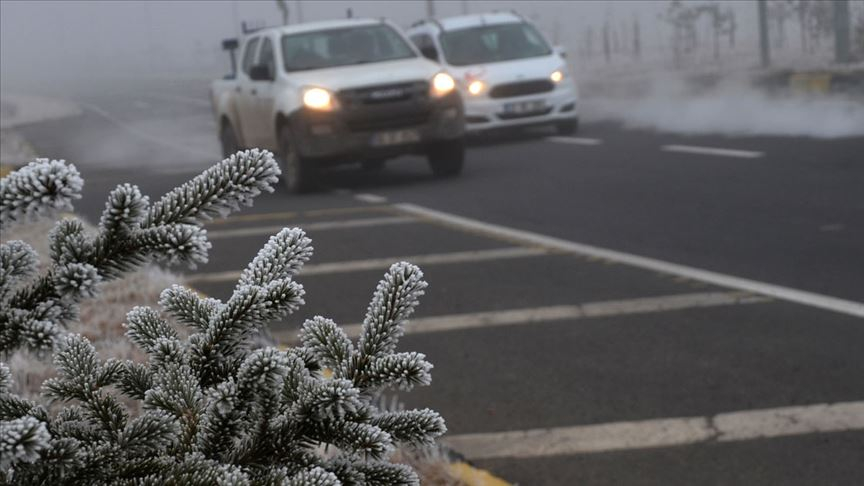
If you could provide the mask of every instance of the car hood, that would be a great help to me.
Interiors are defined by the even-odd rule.
[[[479,79],[494,85],[529,79],[545,79],[554,71],[565,66],[565,61],[555,54],[551,54],[546,56],[491,63],[466,66],[448,66],[448,72],[456,78],[464,82],[475,79]]]
[[[337,67],[290,73],[291,82],[303,86],[316,86],[325,88],[335,91],[362,87],[367,86],[422,80],[429,80],[438,72],[442,70],[441,66],[422,57]]]

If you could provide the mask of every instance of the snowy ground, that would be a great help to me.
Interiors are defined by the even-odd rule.
[[[75,104],[65,100],[30,95],[3,93],[0,97],[0,129],[7,129],[26,124],[73,116],[81,113],[81,109]]]

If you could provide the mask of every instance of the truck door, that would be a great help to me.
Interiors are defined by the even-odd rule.
[[[253,93],[253,83],[250,77],[250,73],[255,61],[258,48],[260,41],[260,37],[255,37],[250,39],[245,43],[241,67],[241,71],[238,76],[235,91],[237,113],[239,118],[240,127],[238,127],[244,146],[253,148],[256,144],[256,130],[255,126],[256,110],[256,100],[257,96]]]
[[[270,75],[268,79],[251,81],[255,98],[255,115],[254,128],[256,147],[277,151],[277,139],[275,131],[275,120],[273,111],[274,107],[275,83],[277,66],[275,59],[273,44],[270,38],[264,37],[259,52],[257,66],[265,68]]]

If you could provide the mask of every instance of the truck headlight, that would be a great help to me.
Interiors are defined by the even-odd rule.
[[[550,78],[553,82],[558,83],[564,79],[565,75],[563,71],[559,69],[554,71],[550,74]]]
[[[448,94],[454,90],[456,85],[454,79],[448,74],[444,72],[439,72],[432,78],[432,94],[436,97],[442,97]]]
[[[312,87],[304,89],[302,99],[304,105],[308,108],[323,111],[330,111],[336,108],[337,106],[335,98],[328,90],[317,87]]]
[[[468,92],[472,95],[478,95],[483,92],[485,86],[483,82],[479,80],[474,80],[468,84]]]

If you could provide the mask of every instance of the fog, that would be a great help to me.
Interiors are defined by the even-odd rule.
[[[0,55],[4,88],[49,88],[63,81],[109,77],[146,73],[209,73],[223,69],[226,61],[219,47],[220,39],[238,35],[241,21],[256,25],[278,25],[283,21],[275,1],[49,1],[4,1],[0,5]],[[646,48],[662,36],[665,28],[656,18],[668,7],[668,1],[571,2],[567,1],[438,1],[434,5],[436,16],[458,15],[464,11],[516,10],[535,21],[551,37],[575,53],[586,28],[600,25],[607,19],[629,23],[638,18],[642,21]],[[403,26],[426,16],[427,3],[422,1],[300,1],[288,1],[291,22],[343,18],[350,7],[355,17],[386,17]],[[735,1],[730,7],[741,8]],[[741,14],[743,22],[749,16]]]
[[[630,125],[679,132],[709,132],[808,135],[826,137],[864,134],[861,100],[778,97],[754,88],[750,79],[760,73],[755,1],[684,1],[687,8],[717,8],[734,14],[734,33],[713,40],[709,18],[700,15],[691,48],[680,50],[667,17],[670,1],[437,1],[433,2],[436,17],[495,10],[515,10],[534,21],[553,42],[563,47],[581,85],[586,116],[621,121]],[[242,20],[252,25],[279,25],[283,20],[275,1],[0,1],[0,87],[3,91],[71,98],[104,90],[123,91],[150,80],[192,80],[206,89],[207,81],[228,71],[228,58],[220,48],[220,40],[238,35]],[[427,15],[427,1],[288,1],[290,23],[345,17],[349,7],[355,17],[386,17],[404,27]],[[791,15],[772,32],[773,69],[824,69],[831,64],[833,42],[824,35],[799,46],[804,36]],[[681,80],[707,73],[728,78],[695,95]],[[852,2],[854,22],[864,22],[864,1]],[[820,115],[821,123],[812,123],[814,112]]]

